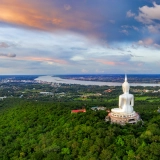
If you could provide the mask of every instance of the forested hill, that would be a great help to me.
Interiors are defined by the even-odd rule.
[[[110,124],[105,122],[103,118],[107,115],[105,111],[92,111],[89,109],[92,104],[86,104],[87,112],[85,113],[71,114],[71,109],[77,108],[83,105],[79,102],[53,103],[55,102],[29,102],[21,100],[11,100],[7,99],[0,102],[0,159],[5,160],[31,159],[36,160],[76,160],[140,160],[159,160],[160,154],[160,114],[156,111],[158,104],[153,102],[151,103],[143,101],[137,102],[135,110],[139,112],[143,120],[143,125],[141,122],[136,125],[128,125],[122,126]],[[105,106],[112,106],[109,102]]]

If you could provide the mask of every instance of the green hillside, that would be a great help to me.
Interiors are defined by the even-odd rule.
[[[87,111],[86,113],[71,114],[71,109],[80,108],[84,105],[83,102],[66,102],[62,103],[47,102],[25,101],[17,99],[7,99],[0,102],[0,159],[5,160],[31,159],[36,160],[76,160],[131,160],[158,160],[160,156],[160,115],[157,111],[158,106],[158,102],[138,101],[135,106],[135,110],[139,112],[143,121],[135,125],[127,125],[123,126],[107,123],[104,120],[106,113],[105,111],[100,111],[98,112],[90,110],[90,106],[97,105],[90,102],[85,104]],[[105,102],[105,104],[109,109],[113,105],[111,102]]]

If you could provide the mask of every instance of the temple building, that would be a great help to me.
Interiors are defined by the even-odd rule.
[[[74,110],[71,110],[71,113],[85,113],[86,111],[86,109],[78,109]]]
[[[135,112],[133,108],[134,104],[134,97],[131,93],[130,95],[129,92],[130,86],[127,80],[127,76],[125,74],[125,82],[122,84],[123,94],[119,96],[119,108],[115,108],[111,109],[111,112],[109,112],[105,119],[107,121],[111,121],[111,123],[115,123],[123,125],[127,123],[133,124],[138,122],[140,119],[140,118],[139,114]]]

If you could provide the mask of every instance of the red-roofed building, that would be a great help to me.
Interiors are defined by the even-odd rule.
[[[109,93],[113,91],[110,89],[106,90],[103,92],[108,92]]]
[[[72,110],[71,113],[75,113],[86,112],[86,109],[79,109],[75,110]]]

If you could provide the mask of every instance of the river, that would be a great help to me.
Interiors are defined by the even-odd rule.
[[[50,82],[57,83],[72,84],[88,85],[92,85],[105,86],[121,86],[122,84],[123,83],[115,82],[108,82],[92,81],[84,81],[80,80],[68,79],[63,79],[59,77],[45,76],[41,76],[35,79],[37,81]],[[160,86],[160,84],[146,83],[130,83],[130,86]]]

